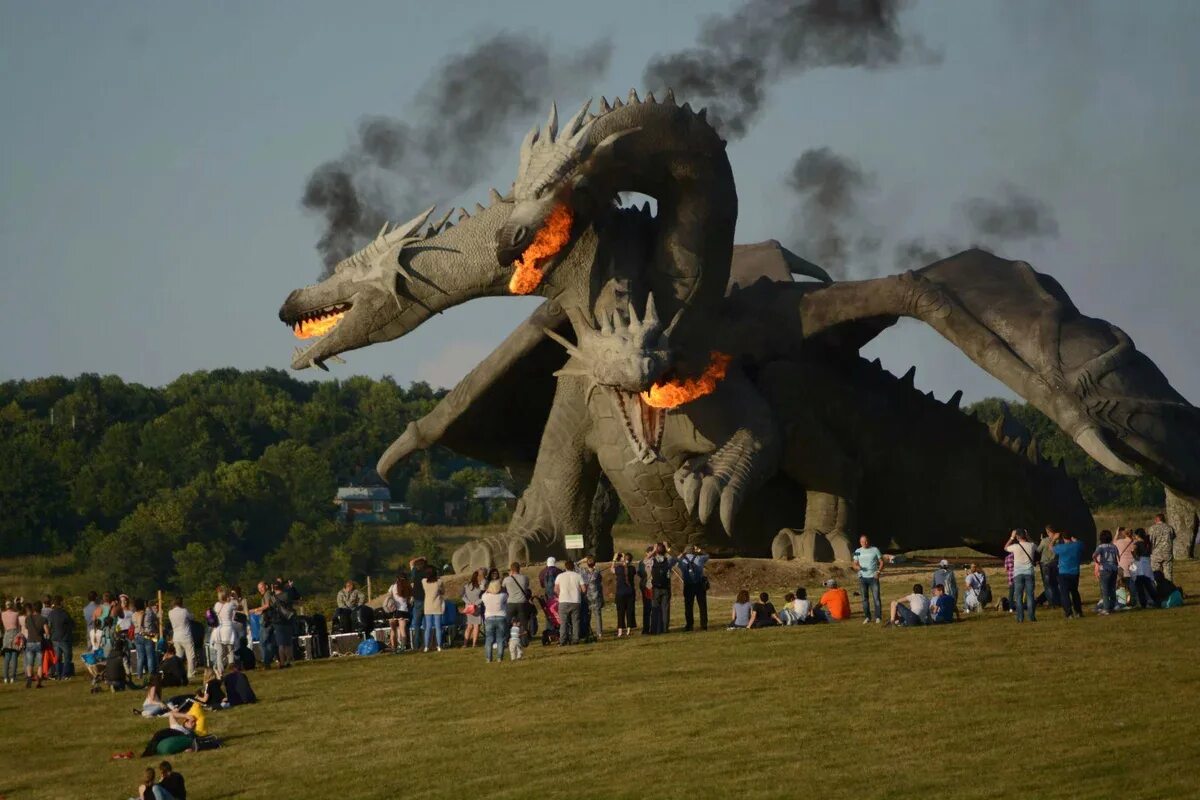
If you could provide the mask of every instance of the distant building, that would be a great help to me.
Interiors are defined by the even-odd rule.
[[[390,489],[386,486],[347,486],[338,488],[335,501],[338,507],[337,517],[341,521],[369,524],[395,524],[401,522],[407,511],[405,504],[392,503]]]
[[[472,500],[483,504],[490,513],[503,506],[507,506],[511,509],[515,506],[517,499],[516,495],[505,487],[501,486],[477,487],[473,492]]]

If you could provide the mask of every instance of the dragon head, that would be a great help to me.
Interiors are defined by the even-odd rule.
[[[471,216],[463,212],[457,225],[449,222],[449,214],[421,231],[432,212],[432,208],[390,231],[386,224],[375,239],[358,252],[340,262],[325,280],[290,292],[279,311],[279,317],[301,339],[321,337],[308,346],[295,348],[291,368],[325,367],[325,361],[341,362],[340,353],[404,336],[438,311],[479,296],[504,294],[509,271],[497,264],[490,242],[513,208],[493,191],[493,204]]]
[[[554,374],[587,377],[593,390],[598,388],[607,394],[624,423],[627,439],[638,461],[649,464],[659,458],[667,409],[650,405],[646,400],[649,392],[670,370],[673,359],[670,343],[671,326],[664,327],[657,313],[653,293],[648,293],[643,314],[639,317],[635,305],[623,291],[617,290],[615,304],[599,302],[594,312],[599,326],[595,328],[580,309],[573,307],[567,309],[578,341],[574,345],[548,328],[544,332],[565,347],[572,358],[567,366]]]
[[[533,127],[522,142],[517,178],[513,187],[514,207],[507,221],[496,233],[496,255],[498,263],[515,266],[509,290],[515,294],[528,294],[537,289],[544,275],[551,270],[576,231],[582,230],[595,211],[610,204],[612,191],[593,192],[590,176],[597,171],[599,163],[619,139],[638,128],[629,128],[615,132],[593,145],[589,137],[594,120],[588,116],[589,99],[559,132],[556,104],[552,106],[544,128]]]

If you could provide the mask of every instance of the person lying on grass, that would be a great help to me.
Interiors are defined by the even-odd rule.
[[[889,625],[912,626],[929,624],[929,600],[923,593],[923,588],[921,584],[913,584],[912,593],[891,603]]]
[[[759,602],[752,606],[749,628],[760,628],[777,626],[782,624],[774,606],[769,600],[769,594],[765,592],[759,594]]]

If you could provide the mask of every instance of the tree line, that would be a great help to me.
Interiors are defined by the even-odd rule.
[[[429,412],[445,392],[418,381],[403,389],[393,379],[360,377],[317,383],[299,381],[280,370],[217,370],[188,373],[159,389],[126,382],[115,376],[52,377],[0,383],[0,551],[8,555],[72,553],[77,569],[88,574],[96,586],[141,591],[169,587],[191,593],[229,578],[267,574],[307,575],[315,580],[363,573],[375,568],[379,536],[367,527],[336,522],[333,500],[337,486],[362,481],[385,448],[410,422]],[[502,471],[435,447],[422,458],[399,464],[388,479],[393,498],[406,500],[419,522],[445,523],[444,508],[469,496],[477,486],[503,484],[520,493]],[[1162,486],[1152,479],[1115,476],[1102,469],[1038,410],[1017,403],[1008,411],[1037,437],[1042,453],[1052,460],[1062,459],[1091,507],[1160,505],[1163,499]],[[987,423],[1001,415],[1000,400],[984,400],[966,409]],[[482,506],[472,506],[466,522],[496,522]]]

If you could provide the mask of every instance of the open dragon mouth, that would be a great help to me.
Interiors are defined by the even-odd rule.
[[[285,322],[292,328],[295,337],[302,339],[324,336],[334,329],[352,306],[348,303],[341,303],[303,313],[297,319]]]
[[[610,394],[623,423],[627,439],[634,453],[631,463],[639,463],[649,464],[661,459],[661,449],[666,419],[666,409],[652,407],[645,402],[641,393],[634,393],[612,388]]]
[[[569,240],[573,218],[570,208],[564,204],[559,204],[551,212],[542,228],[537,231],[532,242],[513,265],[514,270],[509,283],[509,292],[519,295],[531,294],[538,288],[544,276],[544,268],[553,257],[560,252]]]

